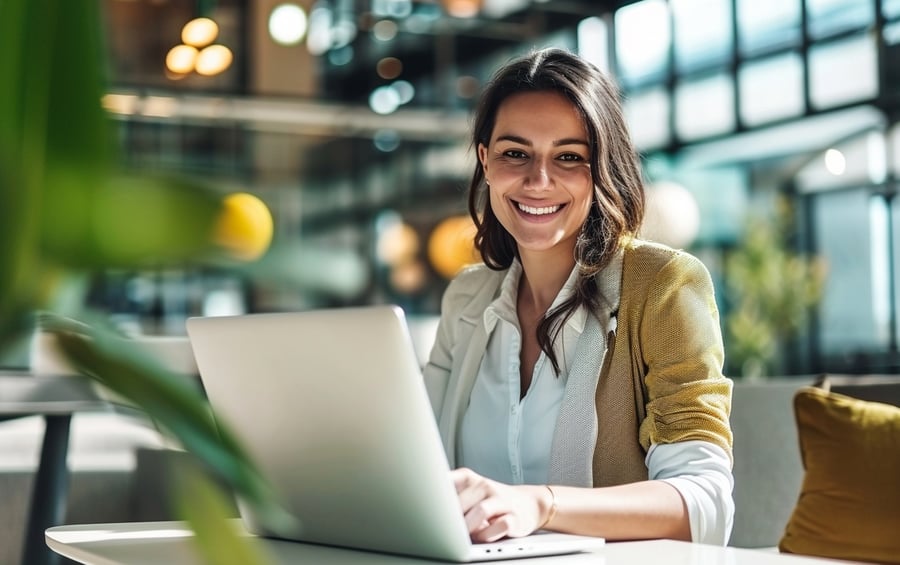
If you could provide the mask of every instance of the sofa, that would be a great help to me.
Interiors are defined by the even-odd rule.
[[[730,545],[747,548],[775,548],[784,534],[785,528],[798,501],[804,476],[793,404],[794,396],[800,388],[815,384],[822,376],[788,377],[747,381],[735,380],[731,420],[734,436],[734,495],[736,511]],[[900,375],[827,375],[833,392],[858,399],[900,406]]]

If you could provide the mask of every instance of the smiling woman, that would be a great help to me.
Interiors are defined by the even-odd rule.
[[[469,212],[477,228],[474,243],[485,264],[466,269],[453,280],[444,296],[436,341],[424,373],[448,457],[456,469],[453,476],[471,537],[478,541],[527,535],[539,528],[614,539],[673,538],[724,545],[730,533],[733,512],[730,425],[731,382],[722,375],[723,349],[711,279],[703,264],[686,253],[635,239],[643,219],[645,196],[638,159],[625,126],[616,89],[598,68],[571,53],[551,48],[533,53],[501,68],[484,91],[476,112],[472,142],[479,156],[470,183]]]
[[[585,129],[575,106],[562,95],[551,92],[533,92],[510,97],[498,112],[490,145],[478,145],[478,154],[490,192],[491,206],[503,226],[518,242],[520,260],[525,264],[552,261],[553,255],[572,266],[576,239],[587,216],[592,200],[592,183],[589,160],[589,144]]]

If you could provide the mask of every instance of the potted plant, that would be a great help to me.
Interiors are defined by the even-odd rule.
[[[191,180],[138,176],[119,170],[111,121],[101,107],[104,85],[100,3],[63,0],[1,0],[0,5],[0,248],[0,349],[33,330],[38,312],[43,313],[41,330],[53,334],[68,362],[141,410],[198,459],[206,472],[184,475],[177,505],[197,534],[198,546],[211,563],[260,563],[265,556],[225,525],[225,506],[221,484],[277,522],[285,517],[270,496],[266,482],[229,430],[214,421],[204,395],[117,333],[101,316],[84,310],[85,281],[91,274],[109,268],[125,268],[218,258],[225,251],[244,245],[233,227],[241,224],[241,209],[227,203],[220,192]]]

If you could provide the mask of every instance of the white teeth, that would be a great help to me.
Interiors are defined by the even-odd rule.
[[[521,203],[517,203],[519,209],[529,214],[536,215],[544,215],[553,213],[559,210],[561,206],[559,205],[543,207],[533,207],[525,205]]]

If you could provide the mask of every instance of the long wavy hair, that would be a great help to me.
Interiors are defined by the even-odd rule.
[[[638,157],[632,143],[621,108],[618,88],[593,64],[562,49],[551,48],[536,51],[512,61],[497,71],[482,94],[475,112],[471,143],[476,150],[479,144],[489,146],[499,108],[509,96],[526,92],[555,92],[563,95],[572,103],[582,118],[589,138],[593,201],[587,218],[577,239],[574,253],[578,271],[574,294],[544,316],[537,329],[538,342],[558,375],[560,367],[552,346],[566,321],[578,308],[584,306],[594,314],[601,303],[595,275],[605,267],[617,253],[625,238],[638,232],[644,215],[645,193]],[[497,219],[491,206],[482,164],[476,163],[469,188],[468,210],[477,228],[475,244],[485,264],[491,269],[502,270],[509,267],[518,254],[516,241]]]

